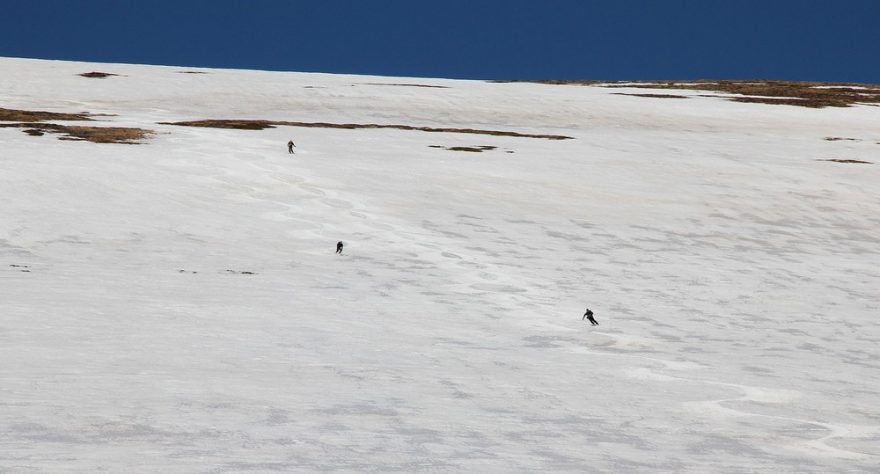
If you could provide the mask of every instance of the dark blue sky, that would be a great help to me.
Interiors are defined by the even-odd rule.
[[[193,66],[484,79],[642,79],[753,78],[867,82],[880,83],[880,0],[630,0],[626,1],[556,0],[287,0],[24,0],[4,2],[0,11],[0,56]]]

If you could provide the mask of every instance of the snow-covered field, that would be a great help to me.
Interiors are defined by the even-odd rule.
[[[678,90],[691,98],[677,100],[614,95],[628,90],[596,87],[222,70],[185,75],[186,68],[0,59],[0,108],[110,114],[89,125],[142,127],[157,133],[140,145],[61,141],[58,135],[30,136],[15,128],[0,128],[0,472],[353,472],[876,473],[880,465],[880,166],[816,161],[834,158],[880,162],[880,107],[814,109],[733,102]],[[241,118],[311,122],[391,124],[568,135],[561,140],[388,129],[273,128],[262,131],[182,127],[156,122]],[[431,147],[496,146],[480,154]],[[120,74],[103,80],[77,76],[89,70]],[[580,321],[587,305],[595,312],[599,327]],[[297,142],[296,155],[286,153],[289,138]]]

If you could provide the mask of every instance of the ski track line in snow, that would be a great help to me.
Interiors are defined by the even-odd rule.
[[[818,452],[826,456],[854,460],[864,460],[880,458],[876,455],[837,448],[827,443],[835,439],[857,438],[880,435],[880,425],[856,425],[836,424],[792,417],[754,413],[728,408],[722,404],[729,402],[781,403],[799,398],[800,392],[789,390],[778,390],[732,383],[682,377],[663,374],[650,367],[640,367],[627,372],[630,377],[661,382],[681,381],[736,389],[744,393],[739,397],[693,402],[684,402],[683,405],[697,412],[702,412],[709,416],[733,418],[738,417],[756,417],[779,420],[817,426],[824,430],[829,431],[827,435],[785,447],[813,456]],[[649,361],[661,364],[663,369],[680,370],[692,370],[703,368],[701,364],[671,361],[631,354],[624,354],[588,349],[581,347],[570,347],[570,351],[575,353],[615,357],[622,357]],[[645,339],[596,331],[594,333],[613,339],[611,346],[617,346],[621,341],[626,345],[633,341]]]
[[[311,194],[323,205],[336,209],[348,211],[351,215],[364,221],[365,225],[385,231],[385,237],[393,237],[389,243],[394,245],[411,243],[425,238],[426,233],[410,230],[404,230],[402,225],[389,224],[387,218],[379,219],[362,208],[356,207],[351,199],[347,199],[339,193],[330,194],[326,191],[298,176],[299,181],[293,184]],[[528,292],[512,278],[502,278],[504,270],[491,263],[483,262],[481,267],[468,272],[467,286],[471,291],[488,292],[501,296],[509,297]],[[257,188],[245,186],[242,189],[247,197],[254,200],[279,206],[284,210],[264,212],[260,217],[267,220],[282,222],[300,220],[300,205],[258,196]],[[426,246],[434,253],[440,253],[444,262],[437,267],[459,268],[462,261],[473,262],[480,260],[475,257],[466,258],[459,254],[450,254],[439,249],[454,247],[451,242],[444,246],[440,245]],[[316,238],[323,238],[328,230],[327,226],[313,222],[310,228],[301,228],[297,231],[302,234],[308,234]],[[546,330],[571,330],[565,327],[548,323],[539,324],[531,320],[529,326],[539,326]],[[234,183],[219,179],[215,175],[214,179],[226,184],[242,187],[240,183]],[[437,236],[435,232],[431,237],[435,241],[439,239],[450,239],[445,236]],[[251,165],[268,173],[272,171],[250,162]],[[416,258],[421,258],[417,253]]]
[[[312,195],[322,204],[330,208],[349,211],[349,214],[364,221],[365,225],[387,232],[385,237],[394,236],[389,244],[407,244],[424,239],[427,233],[410,230],[404,230],[402,225],[389,224],[387,218],[379,219],[362,208],[355,206],[352,199],[347,199],[337,192],[331,194],[300,176],[296,176],[296,183],[290,183]],[[492,264],[483,262],[484,267],[469,272],[469,288],[476,291],[487,292],[509,296],[528,292],[525,288],[517,284],[515,278],[506,278],[502,280],[503,270]],[[258,190],[253,187],[219,178],[215,174],[214,179],[225,184],[237,186],[243,189],[246,196],[251,199],[280,206],[286,210],[266,212],[259,217],[273,221],[287,221],[300,220],[301,210],[299,205],[258,196]],[[305,232],[316,238],[323,238],[327,230],[326,225],[313,223],[310,229],[299,229],[299,232]],[[278,168],[274,171],[250,161],[248,165],[264,172],[268,177],[272,177],[273,173],[287,168]],[[453,264],[460,267],[460,263],[453,260],[465,260],[460,254],[448,254],[456,257],[445,258],[445,266]],[[456,241],[443,246],[437,245],[430,246],[434,253],[443,248],[451,248],[453,243],[461,243]],[[562,326],[550,324],[543,324],[544,329],[569,330]],[[429,236],[435,241],[439,239],[449,240],[448,236],[437,235],[435,230]],[[495,229],[477,224],[468,224],[473,227],[497,232]],[[256,154],[238,154],[237,158],[254,158]],[[234,175],[229,170],[223,170],[223,177]],[[479,260],[474,256],[466,260],[472,262]],[[472,216],[460,216],[475,219],[480,219]],[[446,252],[439,252],[445,257]]]

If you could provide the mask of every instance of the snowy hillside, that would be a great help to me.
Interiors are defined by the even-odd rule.
[[[0,239],[0,472],[470,472],[807,473],[880,472],[880,106],[814,108],[729,101],[723,92],[676,90],[683,98],[643,96],[653,89],[352,76],[0,59]],[[255,129],[173,125],[202,120],[261,120],[212,124]],[[595,312],[598,327],[580,320],[587,306]],[[37,111],[80,115],[34,116]],[[115,76],[81,77],[90,71]]]

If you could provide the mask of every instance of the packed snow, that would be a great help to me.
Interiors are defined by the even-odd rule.
[[[734,102],[696,95],[680,100],[627,96],[599,87],[58,62],[0,58],[0,108],[103,114],[87,125],[138,127],[156,131],[140,144],[96,144],[0,127],[0,472],[355,472],[868,473],[880,471],[880,107],[814,108]],[[571,136],[561,140],[411,130],[278,127],[259,131],[185,127],[158,123],[201,119],[250,119],[476,129]],[[101,79],[78,76],[91,70],[119,74]],[[833,163],[824,159],[860,159],[874,164]],[[600,325],[581,320],[587,306]],[[483,146],[480,153],[445,149]]]

